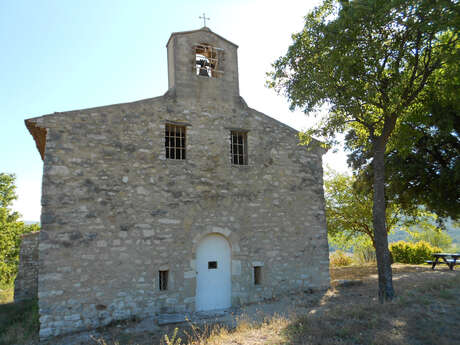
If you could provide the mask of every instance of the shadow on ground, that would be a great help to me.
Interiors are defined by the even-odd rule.
[[[460,338],[460,272],[441,268],[434,271],[427,267],[395,265],[393,270],[395,290],[399,293],[393,302],[382,304],[378,303],[376,296],[377,275],[374,267],[359,268],[360,272],[352,272],[357,268],[342,268],[335,271],[335,278],[361,277],[363,284],[347,287],[337,287],[330,290],[323,299],[320,307],[289,323],[282,331],[286,344],[394,344],[431,344],[444,345],[456,343]]]
[[[178,327],[176,341],[169,344],[178,345],[177,336],[182,339],[181,344],[249,345],[264,344],[322,344],[326,345],[369,344],[381,345],[400,344],[455,344],[460,338],[460,270],[454,271],[442,268],[433,271],[427,266],[419,266],[395,264],[393,268],[394,283],[397,296],[392,303],[379,304],[377,298],[377,272],[375,266],[355,266],[331,269],[332,288],[322,292],[306,291],[302,293],[281,297],[262,303],[249,305],[216,317],[180,324],[158,327],[153,319],[123,321],[97,330],[51,339],[43,344],[64,344],[68,345],[93,344],[119,345],[136,344],[141,345],[166,344],[164,334],[172,335]],[[36,300],[18,304],[0,304],[0,344],[29,345],[37,344],[38,311]]]

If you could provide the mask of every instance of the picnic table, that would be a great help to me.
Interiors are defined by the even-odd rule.
[[[432,264],[432,269],[434,270],[437,264],[440,263],[444,263],[448,266],[450,270],[454,270],[453,269],[455,265],[460,265],[460,253],[435,253],[431,255],[436,259],[427,261],[425,262]],[[448,258],[450,257],[451,259]]]

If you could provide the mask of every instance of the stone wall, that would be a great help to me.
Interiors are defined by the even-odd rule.
[[[315,148],[310,151],[299,145],[295,131],[249,108],[224,105],[181,102],[161,98],[117,106],[113,106],[41,118],[36,122],[48,130],[43,186],[40,250],[39,304],[42,337],[80,329],[91,328],[134,315],[141,317],[152,316],[160,312],[194,310],[195,284],[195,248],[201,237],[209,233],[222,233],[232,245],[232,299],[235,306],[310,287],[326,287],[329,283],[328,254],[322,182],[321,149]],[[187,122],[187,159],[183,161],[166,160],[164,150],[164,129],[166,121]],[[229,132],[228,128],[248,128],[249,166],[232,166],[230,158]],[[158,270],[170,270],[170,291],[158,291]],[[252,283],[253,265],[264,265],[264,284],[256,287]]]
[[[38,267],[38,244],[39,232],[24,234],[22,237],[20,252],[20,258],[17,277],[16,278],[14,286],[14,301],[16,302],[28,299],[37,298]]]
[[[238,84],[192,75],[162,96],[136,102],[48,115],[29,120],[35,127],[46,129],[40,241],[40,272],[38,286],[41,338],[100,326],[133,316],[141,318],[167,312],[195,311],[196,289],[196,247],[207,234],[222,234],[231,245],[231,294],[233,307],[291,292],[311,288],[326,288],[329,284],[329,266],[322,177],[322,148],[300,146],[295,130],[247,106],[243,99],[235,94]],[[187,127],[186,160],[173,160],[165,158],[165,123],[184,123]],[[248,131],[248,166],[236,166],[231,163],[230,130],[235,128]],[[200,31],[197,36],[174,40],[175,52],[194,52],[189,45],[205,41],[211,33]],[[190,64],[175,68],[176,73],[193,73],[194,55],[187,58],[176,58],[174,64]],[[168,270],[168,291],[159,290],[159,270]],[[254,266],[262,267],[262,284],[254,285]],[[228,44],[226,57],[236,57],[236,47]],[[237,66],[226,66],[225,71],[237,71]]]

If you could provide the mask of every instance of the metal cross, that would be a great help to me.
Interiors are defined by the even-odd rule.
[[[199,19],[203,19],[204,23],[204,27],[206,27],[206,20],[210,20],[210,18],[206,18],[205,13],[203,13],[203,17],[199,16]]]

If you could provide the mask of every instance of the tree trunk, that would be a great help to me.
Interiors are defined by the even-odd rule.
[[[386,226],[386,218],[385,187],[384,155],[385,151],[385,145],[384,141],[377,140],[381,142],[375,142],[373,156],[373,170],[374,176],[373,187],[374,191],[373,200],[373,222],[378,272],[379,290],[379,299],[380,303],[391,300],[395,297],[392,279],[391,256],[388,247],[388,238]]]

